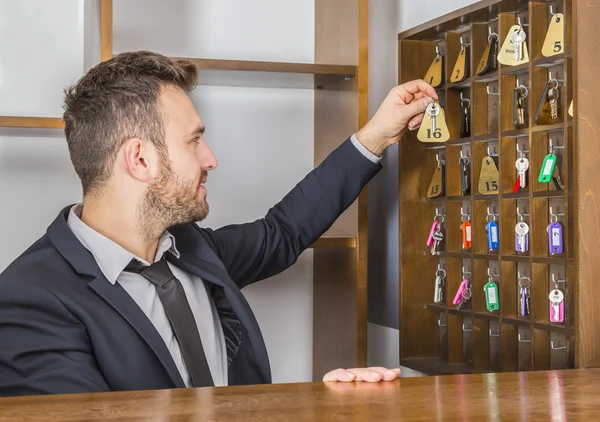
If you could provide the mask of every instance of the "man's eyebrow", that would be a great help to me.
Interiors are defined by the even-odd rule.
[[[198,126],[198,127],[194,129],[190,135],[190,138],[193,138],[198,137],[204,134],[205,130],[205,126]]]

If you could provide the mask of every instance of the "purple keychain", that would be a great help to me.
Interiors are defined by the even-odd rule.
[[[548,227],[548,242],[549,252],[551,255],[562,254],[563,252],[563,229],[561,224],[555,219]],[[556,215],[552,217],[557,218]]]

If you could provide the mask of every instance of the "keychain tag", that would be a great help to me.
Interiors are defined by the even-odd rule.
[[[564,16],[560,12],[552,16],[542,49],[542,54],[546,57],[554,56],[563,52],[564,50]]]
[[[570,105],[568,109],[568,113],[572,118],[573,116],[573,101],[572,99]]]
[[[509,31],[507,36],[498,54],[498,62],[504,65],[508,65],[512,66],[527,63],[529,60],[528,50],[525,33],[523,29],[520,25],[513,25]]]
[[[464,279],[461,283],[453,300],[453,305],[458,305],[463,299],[463,292],[467,289],[469,282],[469,280]]]
[[[443,61],[444,56],[438,53],[431,64],[423,80],[433,87],[436,88],[442,85],[443,81]]]
[[[486,228],[488,240],[488,248],[490,252],[497,251],[499,247],[498,234],[498,223],[495,221],[491,221],[487,223]]]
[[[499,177],[499,172],[495,162],[491,156],[487,156],[483,158],[481,171],[479,180],[478,189],[481,194],[497,194],[499,190],[499,185],[498,181]]]
[[[550,256],[551,255],[563,254],[563,229],[561,224],[557,221],[553,221],[547,228],[548,234],[548,242]]]
[[[471,249],[472,245],[472,223],[469,221],[465,221],[461,224],[462,238],[462,246],[464,250],[466,250]]]
[[[435,198],[444,195],[444,165],[440,162],[437,166],[435,170],[428,190],[427,197],[430,198]]]
[[[467,77],[468,71],[468,46],[463,44],[461,47],[460,52],[451,75],[450,80],[453,83],[461,82]]]
[[[484,289],[486,300],[486,306],[488,311],[495,311],[499,309],[499,304],[498,289],[496,284],[490,278],[488,282],[484,287]]]
[[[485,48],[476,70],[476,74],[479,75],[485,74],[487,71],[497,70],[498,41],[498,35],[495,33],[493,33],[488,36],[488,42]]]
[[[445,113],[443,107],[439,105],[439,103],[434,102],[428,105],[420,127],[417,136],[421,142],[445,142],[449,140],[450,136],[445,117]]]
[[[559,116],[559,89],[558,81],[552,80],[546,84],[545,88],[536,112],[534,119],[535,123],[539,125],[547,125],[556,123]]]
[[[557,158],[555,154],[548,154],[545,158],[543,163],[541,169],[538,180],[541,183],[548,183],[552,180],[556,163]]]

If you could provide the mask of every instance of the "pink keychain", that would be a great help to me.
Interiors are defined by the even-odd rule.
[[[434,242],[434,240],[433,236],[439,226],[439,223],[436,218],[433,223],[431,229],[426,245],[429,247],[433,246]]]
[[[463,280],[459,287],[454,299],[453,298],[453,303],[454,305],[458,305],[463,299],[463,293],[467,287],[469,282],[469,280],[464,279],[466,280]]]

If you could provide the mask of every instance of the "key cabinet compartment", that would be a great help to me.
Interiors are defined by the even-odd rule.
[[[597,71],[600,67],[600,58],[582,49],[599,47],[593,44],[600,16],[600,10],[576,0],[531,1],[515,0],[484,0],[399,34],[399,83],[424,78],[438,50],[443,56],[443,83],[435,89],[444,108],[451,139],[444,143],[422,143],[408,130],[399,144],[400,294],[400,364],[428,374],[516,371],[600,366],[600,339],[594,297],[600,296],[600,283],[595,282],[600,271],[600,224],[594,197],[600,195],[597,166],[600,141],[600,113],[595,104],[598,93]],[[489,42],[496,40],[500,50],[516,24],[526,33],[527,62],[477,69]],[[436,214],[442,215],[444,239],[433,255],[426,243]],[[444,165],[443,195],[428,199],[428,191],[439,161]],[[540,104],[553,86],[558,96],[555,113],[550,109],[551,122],[541,112]],[[462,48],[467,48],[468,73],[461,81],[452,81]],[[452,302],[466,279],[471,289],[470,299],[460,306]],[[524,120],[520,128],[515,125],[515,93],[522,96]],[[435,277],[444,271],[443,301],[434,301]],[[554,321],[551,296],[563,298],[558,321]],[[470,247],[465,247],[463,222],[470,222]],[[516,230],[523,230],[522,222],[528,227],[526,241],[521,244]],[[468,159],[468,190],[464,192],[464,160]],[[489,238],[490,222],[497,224],[495,243]],[[461,134],[466,109],[470,131]],[[526,161],[528,169],[523,173],[517,168]],[[549,42],[556,51],[547,55]],[[582,37],[575,36],[575,22]],[[578,143],[585,132],[586,143]],[[577,336],[586,334],[586,342]]]

